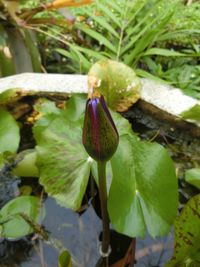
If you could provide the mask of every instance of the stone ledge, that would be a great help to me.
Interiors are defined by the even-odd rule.
[[[80,75],[58,74],[50,74],[28,73],[24,73],[12,76],[0,79],[0,93],[8,89],[14,88],[18,88],[24,91],[48,92],[67,93],[87,93],[87,75]],[[181,90],[177,88],[174,88],[168,85],[159,83],[159,82],[147,79],[141,79],[142,82],[141,99],[170,114],[174,116],[179,117],[182,112],[187,110],[200,103],[199,101],[189,96],[183,94]]]

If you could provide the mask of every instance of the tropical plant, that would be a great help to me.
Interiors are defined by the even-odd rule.
[[[175,11],[177,2],[169,4],[162,0],[152,2],[147,0],[142,1],[136,0],[138,1],[100,1],[96,0],[94,4],[90,7],[82,8],[76,13],[85,19],[75,23],[75,27],[80,33],[74,44],[73,43],[69,45],[69,51],[61,49],[56,49],[59,53],[71,59],[76,72],[78,70],[86,73],[94,60],[97,60],[107,58],[118,60],[132,67],[136,67],[141,58],[148,55],[179,56],[182,54],[165,48],[160,49],[152,48],[161,37],[167,33],[167,26]]]
[[[84,0],[80,1],[72,0],[56,0],[52,2],[40,1],[36,1],[35,3],[29,2],[29,5],[23,3],[25,1],[13,1],[1,0],[0,3],[0,70],[0,76],[5,76],[26,71],[31,71],[40,72],[41,68],[40,55],[38,50],[36,37],[32,31],[32,25],[37,25],[37,27],[47,25],[61,25],[68,26],[71,22],[70,20],[57,15],[54,10],[65,7],[78,6],[90,3],[92,0]]]

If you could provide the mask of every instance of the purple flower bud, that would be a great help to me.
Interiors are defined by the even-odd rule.
[[[91,157],[97,161],[108,161],[116,151],[118,145],[119,139],[118,133],[110,113],[108,109],[103,96],[92,98],[87,100],[86,106],[84,123],[82,140],[85,148],[87,152]]]

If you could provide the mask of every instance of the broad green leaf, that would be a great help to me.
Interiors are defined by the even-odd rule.
[[[19,131],[19,127],[17,123],[14,119],[10,114],[10,113],[2,109],[0,109],[0,152],[5,152],[7,151],[15,153],[19,145],[20,137]]]
[[[200,241],[199,243],[200,235],[200,195],[198,194],[189,200],[187,204],[184,207],[180,215],[176,220],[174,226],[175,238],[174,253],[172,259],[164,267],[176,267],[199,266],[200,258]],[[187,265],[188,261],[190,263],[194,261],[194,264],[195,265]]]
[[[37,164],[40,175],[39,181],[44,186],[45,190],[49,195],[54,197],[60,205],[76,210],[79,209],[83,198],[88,181],[90,170],[90,161],[88,161],[88,156],[83,147],[82,142],[82,128],[81,124],[74,125],[69,123],[61,117],[53,120],[45,130],[41,129],[42,132],[36,137],[37,143]]]
[[[37,177],[39,176],[38,169],[36,166],[36,159],[37,155],[35,150],[26,150],[18,154],[16,159],[17,163],[15,167],[12,172],[15,175],[23,177]]]
[[[72,267],[71,255],[70,254],[67,250],[65,250],[61,252],[59,256],[58,263],[58,267]]]
[[[167,234],[176,216],[178,204],[178,191],[177,180],[173,163],[166,149],[158,144],[154,143],[143,142],[131,134],[121,136],[119,145],[117,151],[111,160],[113,174],[113,178],[108,199],[108,209],[111,222],[117,231],[126,235],[134,237],[140,236],[144,237],[147,229],[151,236],[153,237]]]
[[[61,111],[60,109],[56,107],[54,102],[42,99],[41,102],[37,103],[34,107],[35,110],[40,113],[40,119],[35,122],[33,129],[34,138],[37,139],[39,138],[45,128],[49,127],[48,126],[52,121],[55,118],[61,113]]]
[[[195,122],[200,123],[200,105],[198,104],[197,104],[191,108],[190,109],[185,111],[180,114],[180,116],[184,119],[192,120],[193,121],[197,121]]]
[[[108,60],[101,60],[93,65],[88,74],[88,80],[89,88],[94,90],[94,94],[96,92],[103,94],[106,100],[109,107],[115,110],[124,111],[139,99],[140,95],[140,81],[133,70],[124,64],[116,61]]]
[[[64,117],[68,120],[74,122],[79,120],[84,117],[83,116],[85,111],[85,107],[87,98],[86,99],[86,94],[75,94],[77,95],[73,95],[66,103],[65,109],[63,113]]]
[[[0,223],[3,227],[3,231],[1,233],[1,237],[8,238],[19,238],[29,234],[33,232],[34,231],[30,224],[25,221],[20,214],[24,214],[30,218],[34,223],[38,223],[44,216],[44,212],[43,210],[41,215],[40,200],[40,199],[36,197],[32,196],[22,196],[14,199],[8,202],[0,211]]]
[[[123,116],[116,112],[114,112],[110,110],[111,114],[117,128],[119,135],[120,136],[121,136],[125,134],[130,134],[128,133],[134,134],[132,128],[132,126],[127,119],[126,120]]]
[[[192,168],[194,169],[187,170],[185,173],[185,178],[186,182],[190,183],[191,184],[199,189],[200,189],[200,168]]]

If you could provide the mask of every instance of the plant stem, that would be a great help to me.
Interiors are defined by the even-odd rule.
[[[107,195],[106,176],[106,162],[98,162],[98,170],[99,188],[99,192],[101,208],[101,214],[102,218],[103,230],[102,245],[101,249],[103,253],[108,253],[110,240],[109,223],[109,218],[107,208]],[[106,267],[110,266],[108,264],[108,257],[106,257],[107,259],[105,259],[106,265]]]

